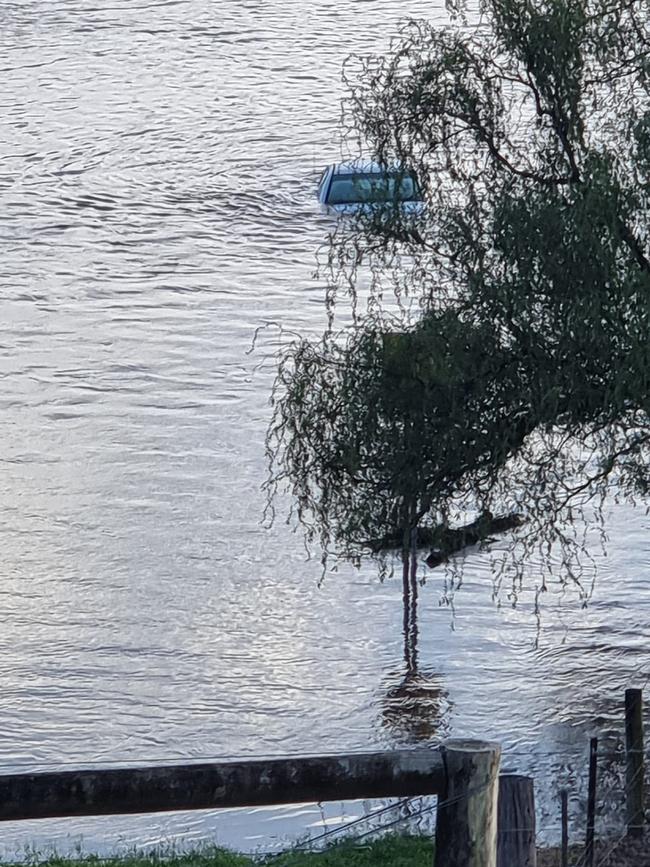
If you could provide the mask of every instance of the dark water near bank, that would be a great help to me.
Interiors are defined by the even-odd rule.
[[[439,604],[444,576],[434,573],[420,593],[419,679],[405,687],[400,580],[378,583],[374,570],[343,569],[318,588],[319,565],[306,560],[301,538],[279,521],[271,531],[262,526],[263,443],[278,331],[263,330],[255,353],[247,354],[256,327],[272,321],[302,332],[323,326],[323,286],[313,278],[315,252],[329,231],[316,209],[313,188],[321,166],[337,158],[341,62],[350,51],[382,51],[403,15],[441,17],[442,2],[378,0],[128,2],[124,0],[28,2],[0,4],[2,55],[0,62],[0,526],[2,577],[0,584],[0,765],[7,770],[370,749],[454,734],[497,738],[505,744],[505,766],[537,775],[541,828],[555,830],[557,786],[582,779],[591,732],[609,732],[608,751],[619,742],[622,689],[646,682],[650,620],[648,517],[639,509],[613,508],[607,558],[594,548],[600,574],[592,604],[583,611],[573,593],[549,592],[540,631],[527,595],[516,610],[493,604],[489,555],[471,552],[455,612]],[[30,843],[97,850],[209,838],[247,850],[264,849],[364,811],[363,805],[331,805],[325,814],[315,807],[13,825],[2,829],[5,853]]]

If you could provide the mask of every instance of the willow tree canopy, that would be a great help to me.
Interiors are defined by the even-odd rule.
[[[371,303],[342,334],[327,330],[321,341],[298,340],[283,354],[274,393],[275,412],[268,439],[272,486],[285,483],[294,496],[300,518],[327,550],[357,558],[377,540],[484,512],[524,512],[529,543],[563,541],[576,511],[601,498],[613,484],[619,496],[646,497],[650,488],[650,78],[650,0],[481,0],[479,17],[457,15],[446,28],[409,22],[387,57],[357,59],[347,70],[346,122],[350,133],[383,164],[399,163],[417,172],[427,205],[425,216],[415,220],[398,212],[361,215],[335,232],[329,257],[333,277],[354,296],[359,274],[371,274]],[[419,301],[417,318],[385,312],[387,290]]]

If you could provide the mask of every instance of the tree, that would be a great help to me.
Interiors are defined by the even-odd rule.
[[[586,510],[597,516],[608,490],[628,499],[646,498],[650,489],[650,0],[481,0],[478,23],[468,23],[459,9],[447,28],[410,21],[387,57],[360,60],[346,75],[349,91],[345,114],[348,131],[383,164],[397,163],[418,174],[427,205],[424,218],[410,218],[397,207],[364,214],[334,232],[329,260],[335,288],[349,287],[355,312],[354,325],[336,333],[331,326],[320,341],[298,340],[282,355],[274,393],[274,418],[269,430],[270,490],[287,483],[295,499],[299,518],[325,551],[355,559],[398,543],[405,551],[419,540],[442,546],[452,524],[478,517],[488,532],[494,513],[516,514],[525,521],[515,559],[520,567],[533,547],[561,543],[565,574],[573,574],[581,547],[574,519]],[[356,288],[360,273],[370,274],[370,301],[361,312]],[[383,301],[389,289],[399,299],[390,314]]]

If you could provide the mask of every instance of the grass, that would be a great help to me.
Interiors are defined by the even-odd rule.
[[[252,857],[217,848],[206,848],[182,852],[172,850],[143,854],[132,854],[110,858],[81,854],[76,857],[65,857],[54,855],[39,857],[38,853],[30,853],[24,864],[28,867],[431,867],[433,860],[433,844],[431,838],[412,835],[392,835],[371,841],[345,840],[321,851],[305,852],[295,849],[279,855]],[[8,862],[0,862],[0,867],[8,867]]]
[[[320,852],[310,853],[294,851],[272,859],[274,867],[345,867],[400,867],[430,867],[433,862],[433,844],[431,838],[411,835],[390,835],[365,844],[348,841]]]

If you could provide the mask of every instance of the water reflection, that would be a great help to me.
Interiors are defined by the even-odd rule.
[[[446,717],[451,707],[441,674],[419,668],[418,645],[419,632],[418,623],[418,602],[419,588],[416,553],[413,549],[409,557],[403,557],[402,576],[403,629],[404,669],[399,672],[391,672],[384,682],[385,694],[381,701],[381,723],[395,741],[409,744],[438,739],[444,736],[448,728]]]
[[[447,718],[450,708],[448,694],[443,684],[443,677],[433,672],[424,670],[407,672],[391,672],[385,680],[385,684],[399,678],[398,682],[388,686],[384,696],[381,701],[381,723],[396,743],[411,744],[442,739],[446,736],[449,729]]]

